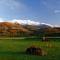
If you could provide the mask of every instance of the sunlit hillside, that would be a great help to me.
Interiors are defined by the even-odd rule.
[[[58,27],[53,27],[46,25],[41,24],[43,25],[23,25],[18,23],[6,22],[0,22],[0,36],[18,36],[16,37],[21,36],[31,36],[35,35],[36,36],[46,33],[60,33],[60,28]]]

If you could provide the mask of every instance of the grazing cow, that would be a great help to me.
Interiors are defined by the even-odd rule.
[[[43,56],[48,54],[43,50],[41,48],[31,47],[29,48],[27,48],[26,52],[27,54],[38,55]]]
[[[47,37],[43,37],[42,40],[43,41],[48,41]]]

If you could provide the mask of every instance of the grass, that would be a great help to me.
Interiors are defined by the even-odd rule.
[[[51,41],[47,42],[48,43],[44,42],[43,42],[38,39],[32,40],[34,39],[30,40],[32,39],[0,39],[0,60],[60,60],[60,40],[59,42],[60,39],[51,39]],[[48,55],[46,56],[41,56],[33,55],[29,55],[25,54],[26,48],[31,46],[32,45],[37,45],[35,46],[40,47],[48,51]],[[45,45],[49,43],[50,43],[55,47],[49,48]],[[53,40],[53,41],[52,42],[52,40]],[[55,40],[56,40],[56,41],[55,42]],[[58,40],[58,41],[57,42],[57,40]]]

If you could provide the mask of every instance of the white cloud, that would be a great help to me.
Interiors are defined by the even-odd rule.
[[[21,11],[26,9],[28,7],[26,5],[19,1],[15,0],[0,0],[0,8],[4,9],[3,8],[5,9],[3,10],[7,9],[8,10],[9,9],[14,11],[17,10],[21,10]]]
[[[60,10],[54,10],[54,13],[60,13]]]
[[[1,18],[0,17],[0,22],[4,22],[5,21]]]

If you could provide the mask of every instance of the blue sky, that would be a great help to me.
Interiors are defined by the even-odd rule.
[[[60,25],[60,0],[0,0],[0,18],[4,19],[5,20],[11,20],[15,19],[28,20],[38,21],[38,22],[51,24],[56,25]]]

